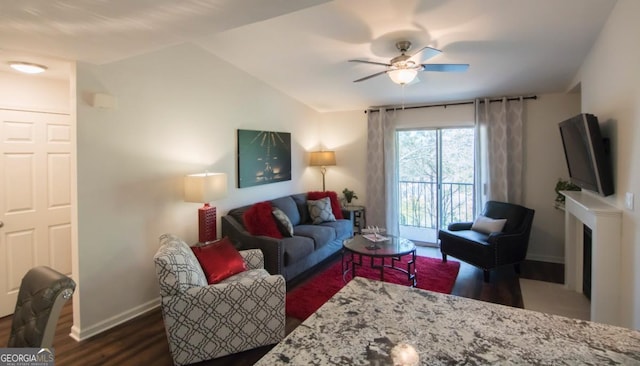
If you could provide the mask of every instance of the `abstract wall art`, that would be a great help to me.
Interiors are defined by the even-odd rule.
[[[237,129],[238,167],[238,188],[242,188],[291,180],[291,134],[286,132],[261,131],[251,130],[243,130]]]

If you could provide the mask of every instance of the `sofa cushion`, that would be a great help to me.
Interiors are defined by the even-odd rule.
[[[248,270],[243,258],[227,237],[224,238],[208,245],[200,246],[191,248],[199,262],[207,278],[208,284],[215,284],[233,275]]]
[[[219,282],[222,284],[225,283],[231,283],[245,280],[250,281],[254,281],[265,278],[269,277],[271,275],[264,269],[250,269],[231,276]]]
[[[300,224],[300,220],[301,220],[299,211],[295,201],[291,196],[287,196],[278,198],[271,201],[272,206],[279,209],[286,214],[290,221],[293,226]]]
[[[247,230],[253,235],[262,235],[280,239],[284,237],[277,226],[276,221],[272,213],[272,207],[270,202],[259,202],[250,207],[244,214],[243,217],[244,224]]]
[[[300,220],[298,224],[306,224],[310,222],[310,218],[306,201],[307,201],[307,195],[306,193],[295,194],[290,197],[295,201],[300,216]]]
[[[336,231],[333,227],[318,225],[299,225],[295,227],[295,236],[302,236],[313,239],[315,249],[317,250],[326,244],[336,239]]]
[[[284,264],[285,266],[296,262],[307,257],[314,252],[315,245],[314,244],[314,240],[312,238],[300,236],[295,236],[291,238],[287,238],[283,239],[284,255]]]
[[[240,225],[246,229],[248,229],[247,228],[244,222],[244,215],[246,211],[252,207],[251,205],[246,205],[248,206],[244,206],[232,209],[228,211],[227,215],[231,217],[237,221]]]
[[[336,219],[333,213],[332,214],[331,203],[329,197],[325,197],[317,200],[308,200],[307,203],[309,211],[310,216],[313,224],[319,224],[323,222],[331,221],[335,221]]]
[[[484,246],[489,246],[488,240],[489,236],[490,235],[471,230],[449,231],[450,230],[441,229],[439,235],[447,235],[465,240],[471,242],[476,242]]]
[[[472,264],[479,266],[483,269],[494,265],[496,259],[496,255],[495,251],[488,241],[489,235],[470,230],[451,231],[444,229],[439,231],[439,238],[441,242],[441,251],[456,258],[466,258],[465,260]]]
[[[353,229],[352,222],[349,220],[342,219],[337,221],[329,222],[325,222],[319,225],[324,226],[330,227],[334,229],[336,233],[336,237],[339,239],[345,239],[351,237],[353,234]]]
[[[293,236],[293,226],[288,216],[280,209],[276,207],[275,209],[274,207],[272,213],[276,219],[276,223],[280,231],[285,237],[289,237]]]
[[[313,192],[308,192],[307,196],[307,200],[317,200],[325,197],[329,197],[331,202],[332,211],[336,219],[343,219],[342,211],[341,209],[339,200],[336,192],[332,191],[311,191]]]

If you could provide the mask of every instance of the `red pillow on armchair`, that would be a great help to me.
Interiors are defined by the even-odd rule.
[[[257,203],[250,207],[243,215],[244,224],[248,231],[253,235],[262,235],[280,239],[282,239],[283,235],[279,229],[272,213],[273,210],[270,202],[266,201]]]
[[[322,198],[329,197],[331,202],[332,212],[336,219],[343,219],[342,211],[340,205],[336,192],[332,191],[312,191],[307,193],[307,200],[317,200]]]
[[[198,247],[191,247],[207,278],[208,284],[214,284],[243,271],[248,269],[241,255],[228,238],[226,237],[210,244]]]

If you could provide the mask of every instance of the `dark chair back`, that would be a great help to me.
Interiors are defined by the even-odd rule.
[[[51,348],[56,327],[62,306],[71,296],[75,289],[75,282],[70,278],[48,267],[41,266],[33,268],[26,273],[22,280],[13,317],[8,347],[13,348],[24,348],[28,347],[41,348]]]
[[[508,234],[511,233],[521,232],[527,228],[530,229],[534,211],[528,208],[516,204],[494,201],[488,201],[485,205],[482,215],[495,219],[507,219],[504,227],[503,232]]]

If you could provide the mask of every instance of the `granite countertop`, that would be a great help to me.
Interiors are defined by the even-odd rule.
[[[406,364],[422,365],[457,364],[533,364],[537,365],[580,364],[609,364],[640,365],[640,332],[629,329],[515,308],[356,277],[260,360],[256,365],[393,365],[393,361],[402,356],[409,360]]]

